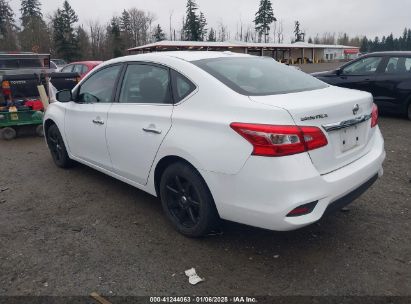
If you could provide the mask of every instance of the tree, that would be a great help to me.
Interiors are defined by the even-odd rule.
[[[55,50],[58,56],[63,58],[68,61],[72,61],[78,57],[78,42],[76,34],[74,27],[74,24],[78,22],[78,17],[75,12],[71,7],[67,0],[64,1],[62,9],[58,9],[55,13],[53,20],[54,31],[53,36],[53,41],[55,45]]]
[[[201,12],[200,11],[199,22],[199,33],[201,41],[204,41],[208,31],[206,27],[207,26],[207,22],[205,17],[203,13]]]
[[[212,27],[209,32],[208,39],[206,39],[210,42],[215,42],[216,40],[216,36],[215,31]]]
[[[107,28],[107,47],[105,48],[108,53],[104,57],[110,58],[114,58],[122,56],[124,48],[120,30],[120,22],[119,18],[115,17],[113,17],[108,27]]]
[[[80,55],[76,58],[79,60],[89,60],[91,57],[91,49],[90,38],[88,34],[84,29],[82,26],[78,26],[76,30],[76,33],[78,45],[78,55]]]
[[[365,53],[369,52],[369,47],[368,38],[365,36],[364,36],[361,42],[360,52]]]
[[[130,15],[130,22],[132,37],[133,46],[138,46],[146,44],[150,41],[152,37],[151,28],[152,23],[155,19],[154,15],[148,12],[134,8],[127,11]]]
[[[16,36],[17,27],[15,23],[14,14],[7,0],[0,0],[0,51],[15,51],[17,48],[17,34]]]
[[[277,21],[277,20],[274,16],[274,14],[271,1],[269,0],[261,0],[260,3],[259,9],[255,15],[255,21],[254,19],[255,27],[255,28],[259,35],[259,39],[261,42],[261,38],[264,34],[264,42],[268,42],[267,39],[269,35],[270,31],[270,27],[273,22]]]
[[[130,13],[126,10],[124,10],[121,17],[120,18],[120,25],[121,35],[125,44],[126,48],[130,48],[136,46],[135,43],[132,38],[133,37],[131,23]]]
[[[195,0],[188,0],[186,7],[186,17],[183,26],[184,38],[189,41],[199,41],[203,40],[206,23],[204,14],[201,21],[201,15],[203,14],[198,15],[197,13],[198,7]]]
[[[153,36],[156,42],[157,42],[165,40],[165,34],[162,29],[160,25],[161,24],[158,24],[154,32],[154,35]]]
[[[41,10],[41,5],[39,1],[37,0],[22,0],[21,3],[21,7],[20,12],[21,10],[21,16],[22,24],[24,27],[29,20],[29,19],[34,18],[42,18],[43,16]]]
[[[294,31],[295,37],[295,42],[304,42],[305,40],[305,33],[301,31],[300,27],[300,23],[299,21],[295,21],[295,27]]]
[[[21,48],[26,51],[50,52],[50,35],[48,30],[47,25],[43,19],[43,16],[41,10],[41,3],[37,0],[21,0],[21,23],[23,28],[19,34]]]

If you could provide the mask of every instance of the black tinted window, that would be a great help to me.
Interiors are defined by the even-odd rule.
[[[279,63],[270,58],[252,57],[239,57],[235,58],[225,58],[209,59],[192,62],[215,77],[232,89],[240,94],[253,96],[264,95],[271,95],[288,93],[319,89],[327,87],[326,84],[309,75],[295,69]]]
[[[388,62],[385,71],[385,73],[392,74],[396,74],[407,73],[411,72],[411,58],[403,57],[391,57]]]
[[[0,69],[14,69],[35,68],[40,68],[44,67],[44,65],[43,60],[39,59],[0,59]]]
[[[119,101],[122,103],[136,103],[165,104],[172,103],[172,99],[170,95],[170,82],[169,69],[145,64],[134,64],[128,66],[124,78]]]
[[[382,57],[367,57],[359,60],[347,66],[343,69],[343,74],[346,75],[365,75],[372,74],[376,73],[377,70],[382,61]]]
[[[113,94],[117,78],[121,68],[122,67],[118,65],[102,69],[94,74],[81,85],[77,101],[87,103],[107,103],[112,102]]]
[[[189,80],[184,76],[180,74],[177,72],[173,71],[174,82],[173,87],[174,85],[174,95],[175,101],[176,103],[184,99],[185,98],[195,90],[195,85]]]

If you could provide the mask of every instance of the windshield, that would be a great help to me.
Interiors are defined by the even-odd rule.
[[[217,58],[201,60],[193,62],[196,65],[218,79],[233,90],[241,94],[249,96],[258,96],[282,94],[320,89],[328,87],[328,85],[313,77],[298,70],[279,63],[270,58],[254,57],[248,57],[224,58]]]

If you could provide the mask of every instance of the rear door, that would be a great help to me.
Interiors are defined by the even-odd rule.
[[[171,76],[169,68],[159,65],[144,63],[130,63],[127,67],[121,85],[121,90],[118,96],[118,102],[111,107],[108,117],[107,136],[107,142],[115,173],[129,180],[142,185],[146,184],[151,167],[161,143],[170,129],[172,123],[173,101],[171,85]]]
[[[408,97],[410,93],[411,83],[411,57],[399,56],[395,56],[387,58],[383,71],[376,76],[374,95],[376,104],[385,109],[400,112],[405,110],[405,101]]]
[[[107,170],[111,170],[112,166],[106,143],[106,132],[108,111],[114,100],[119,76],[122,65],[114,65],[102,69],[93,74],[79,87],[74,95],[76,96],[76,101],[68,104],[65,119],[65,129],[66,137],[70,152],[75,156],[91,164]]]

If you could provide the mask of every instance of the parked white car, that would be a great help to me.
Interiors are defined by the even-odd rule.
[[[332,210],[341,208],[355,199],[371,186],[383,172],[382,165],[385,157],[384,142],[377,123],[378,111],[369,93],[330,86],[304,73],[270,59],[240,54],[213,52],[165,52],[122,57],[105,62],[79,83],[73,91],[61,91],[56,95],[59,101],[50,105],[45,116],[44,125],[48,145],[56,165],[67,169],[74,161],[80,162],[160,198],[166,215],[177,230],[186,236],[196,237],[209,233],[223,219],[272,230],[284,231],[297,229],[315,222]]]

